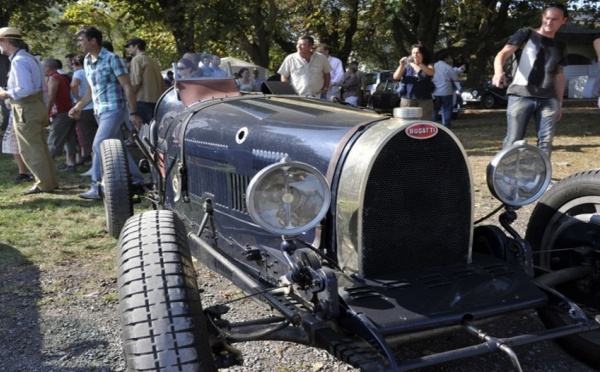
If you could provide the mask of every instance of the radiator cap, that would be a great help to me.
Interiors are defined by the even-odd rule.
[[[393,117],[396,118],[407,120],[416,120],[421,118],[422,116],[422,108],[420,107],[398,107],[393,109]]]

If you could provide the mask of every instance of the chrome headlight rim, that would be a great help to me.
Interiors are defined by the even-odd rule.
[[[517,141],[512,145],[505,148],[496,154],[490,163],[487,168],[487,179],[488,187],[493,196],[505,204],[514,207],[520,207],[531,204],[541,198],[550,184],[552,171],[550,161],[547,156],[542,150],[535,146],[530,145],[525,141]],[[522,187],[523,175],[527,169],[520,166],[526,162],[532,163],[532,161],[536,164],[535,169],[542,169],[539,173],[543,177],[535,181],[533,186],[526,197],[518,192]],[[517,164],[512,167],[515,177],[511,178],[505,173],[501,173],[501,169],[512,169],[506,165],[509,164],[512,158],[514,162],[515,156]],[[517,185],[517,188],[512,188],[513,193],[510,195],[503,191],[501,186],[510,186],[510,184]]]
[[[316,168],[306,163],[283,159],[282,161],[268,166],[259,171],[251,180],[247,188],[246,197],[246,207],[251,217],[259,226],[268,231],[275,234],[285,236],[296,236],[305,232],[315,227],[325,216],[329,209],[331,201],[331,197],[330,186],[324,175]],[[271,180],[275,180],[283,174],[288,176],[293,172],[304,172],[304,179],[311,179],[312,183],[316,188],[310,191],[322,197],[318,210],[313,210],[311,214],[305,218],[308,222],[297,225],[287,227],[277,226],[264,217],[267,213],[276,211],[265,209],[265,206],[274,204],[273,201],[266,203],[266,198],[260,197],[260,193],[264,194],[267,185],[273,185]],[[288,200],[290,196],[284,193],[279,204],[282,207],[291,207],[293,200]]]

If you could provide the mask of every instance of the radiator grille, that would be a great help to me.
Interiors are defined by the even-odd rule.
[[[362,253],[362,271],[365,276],[370,276],[437,266],[445,266],[466,261],[470,243],[472,190],[468,166],[462,152],[450,135],[442,130],[435,137],[425,140],[412,139],[400,130],[382,149],[373,165],[367,184],[363,206]]]

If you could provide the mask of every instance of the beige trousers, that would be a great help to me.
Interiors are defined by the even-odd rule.
[[[58,177],[46,141],[45,128],[48,124],[48,114],[46,106],[43,101],[43,94],[40,92],[18,100],[11,99],[11,104],[13,116],[13,122],[20,153],[24,162],[35,178],[35,185],[44,192],[49,192],[55,190],[58,186]]]

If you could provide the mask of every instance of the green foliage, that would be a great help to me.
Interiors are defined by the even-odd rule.
[[[448,47],[471,61],[469,79],[480,80],[490,68],[492,55],[496,53],[515,30],[523,26],[538,26],[541,12],[550,0],[306,0],[302,1],[288,0],[191,0],[187,1],[155,0],[57,0],[0,0],[0,20],[22,28],[34,52],[59,58],[70,52],[78,52],[72,35],[82,25],[94,25],[102,30],[106,39],[113,43],[118,54],[126,55],[124,45],[127,39],[136,36],[144,38],[148,43],[148,52],[165,68],[186,52],[216,52],[223,56],[234,56],[276,70],[286,55],[295,51],[295,43],[298,37],[305,34],[313,35],[317,41],[330,44],[334,55],[346,62],[356,59],[369,69],[389,69],[395,67],[399,58],[407,54],[412,44],[420,42],[433,51]],[[600,18],[598,7],[600,0],[582,0],[569,3],[571,18],[587,28],[597,25]]]

